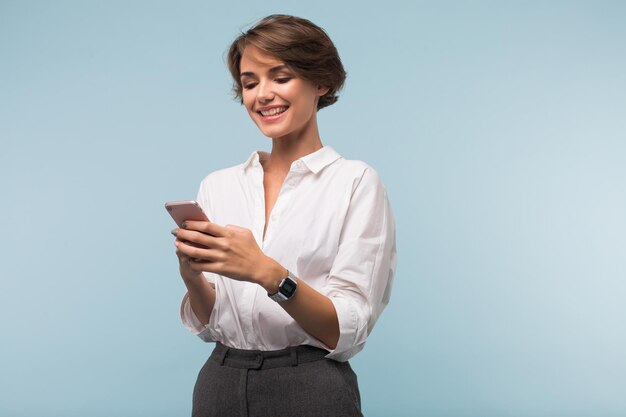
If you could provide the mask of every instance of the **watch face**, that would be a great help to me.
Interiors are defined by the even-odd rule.
[[[280,287],[280,292],[287,297],[291,297],[294,293],[297,287],[296,283],[291,279],[290,278],[286,278]]]

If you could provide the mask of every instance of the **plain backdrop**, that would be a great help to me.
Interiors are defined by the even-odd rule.
[[[270,150],[270,144],[231,95],[224,55],[231,41],[257,19],[272,13],[295,14],[323,26],[335,42],[349,75],[339,103],[318,113],[322,140],[349,159],[362,159],[377,170],[385,183],[396,216],[399,260],[392,300],[362,352],[350,362],[358,373],[366,416],[626,416],[626,2],[601,1],[292,2],[282,1],[0,1],[0,13],[0,416],[189,416],[196,374],[213,347],[188,333],[179,322],[179,304],[184,292],[170,231],[174,225],[162,206],[165,201],[194,198],[201,179],[211,171],[244,162],[254,149]]]

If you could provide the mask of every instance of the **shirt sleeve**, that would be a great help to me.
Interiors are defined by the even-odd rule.
[[[189,300],[188,293],[185,293],[181,304],[180,313],[181,319],[183,326],[193,334],[197,335],[201,339],[206,342],[215,342],[216,339],[211,329],[210,322],[205,327],[200,321],[194,313]]]
[[[211,318],[206,326],[202,324],[193,311],[189,300],[188,293],[185,293],[181,302],[180,315],[183,326],[188,329],[191,333],[196,335],[206,342],[216,342],[215,334],[212,330],[212,326],[215,322],[214,317],[216,313],[217,303],[217,296]],[[205,178],[200,185],[196,200],[207,216],[211,221],[212,217],[212,212],[209,199],[208,186],[208,179]],[[203,272],[204,278],[215,285],[216,275],[208,272]]]
[[[347,361],[362,349],[371,330],[389,301],[396,265],[395,223],[385,188],[374,170],[368,167],[355,182],[340,237],[338,252],[322,292],[333,302],[337,313],[340,331],[340,335],[336,348],[325,357],[340,361]]]

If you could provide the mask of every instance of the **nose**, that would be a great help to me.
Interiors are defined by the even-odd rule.
[[[257,95],[257,100],[261,103],[266,103],[270,102],[274,97],[274,92],[272,91],[272,87],[271,82],[267,81],[260,81],[258,86]]]

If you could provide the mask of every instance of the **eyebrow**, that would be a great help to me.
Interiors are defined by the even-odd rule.
[[[269,74],[272,74],[278,72],[282,70],[289,69],[287,65],[283,64],[270,68],[268,71]],[[243,72],[240,74],[240,78],[246,76],[252,76],[256,75],[252,72],[246,71],[247,72]]]

